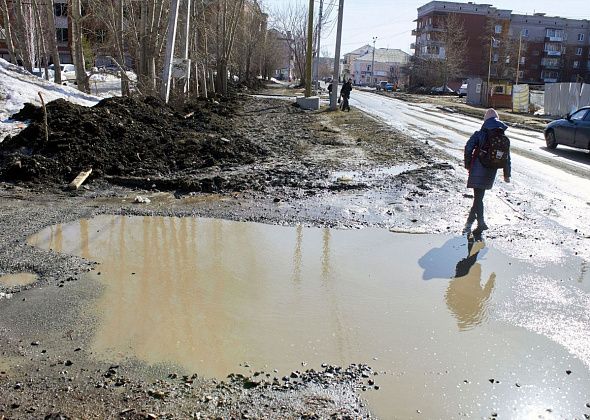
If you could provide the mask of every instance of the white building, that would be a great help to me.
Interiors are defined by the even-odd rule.
[[[410,55],[402,50],[398,49],[376,48],[373,55],[372,49],[364,54],[354,58],[350,65],[350,73],[349,77],[353,79],[353,84],[358,85],[374,85],[382,81],[386,81],[403,85],[407,83],[405,74],[402,69],[409,63]]]

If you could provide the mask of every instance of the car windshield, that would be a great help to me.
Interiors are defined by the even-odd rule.
[[[586,109],[582,109],[584,110],[580,110],[571,115],[570,119],[573,120],[583,120],[586,115],[586,113],[589,111]]]

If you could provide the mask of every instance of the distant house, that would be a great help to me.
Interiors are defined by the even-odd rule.
[[[378,48],[374,50],[374,55],[371,47],[371,51],[367,51],[366,53],[355,58],[351,64],[349,77],[352,78],[355,85],[375,85],[382,81],[386,81],[403,85],[407,84],[406,73],[403,69],[408,65],[410,58],[409,54],[399,49]]]

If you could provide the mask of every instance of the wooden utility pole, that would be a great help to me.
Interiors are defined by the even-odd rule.
[[[305,79],[305,97],[310,97],[311,95],[312,78],[313,42],[313,22],[314,0],[310,0],[309,3],[308,19],[307,38],[307,46]]]
[[[519,79],[519,72],[521,56],[522,42],[522,29],[520,34],[519,41],[518,57],[517,61],[516,78],[515,84],[518,85]]]
[[[321,38],[321,34],[323,14],[323,0],[320,0],[319,8],[318,23],[317,37],[316,50],[316,61],[315,72],[316,86],[316,90],[319,90],[319,78],[320,56]]]
[[[344,0],[339,0],[337,31],[333,73],[332,82],[332,91],[330,97],[330,109],[333,111],[337,109],[337,102],[339,82],[340,74],[339,75],[340,65],[340,56],[341,40],[342,32],[343,10],[343,6]]]
[[[171,0],[169,19],[168,26],[164,68],[162,78],[163,82],[161,90],[161,96],[165,103],[168,103],[169,99],[172,63],[173,59],[175,44],[176,32],[178,20],[179,6],[179,0]]]

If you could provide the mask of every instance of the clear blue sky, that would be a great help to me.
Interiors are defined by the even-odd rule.
[[[344,0],[343,36],[342,41],[342,54],[355,49],[363,45],[372,43],[372,37],[377,36],[376,47],[398,48],[412,54],[409,45],[416,40],[411,35],[411,30],[416,27],[414,21],[417,16],[417,8],[429,2],[427,1],[391,0]],[[537,0],[533,2],[520,0],[483,0],[473,2],[493,5],[499,8],[511,10],[515,13],[524,14],[532,14],[536,12],[543,12],[549,15],[580,19],[590,19],[590,2],[586,0]],[[333,15],[334,24],[332,30],[322,33],[321,51],[327,50],[329,56],[334,56],[336,29],[335,24],[338,0],[324,0],[324,5],[335,4]],[[307,8],[309,0],[260,0],[272,16],[275,9],[299,2]],[[317,16],[320,0],[315,0],[315,15]]]

